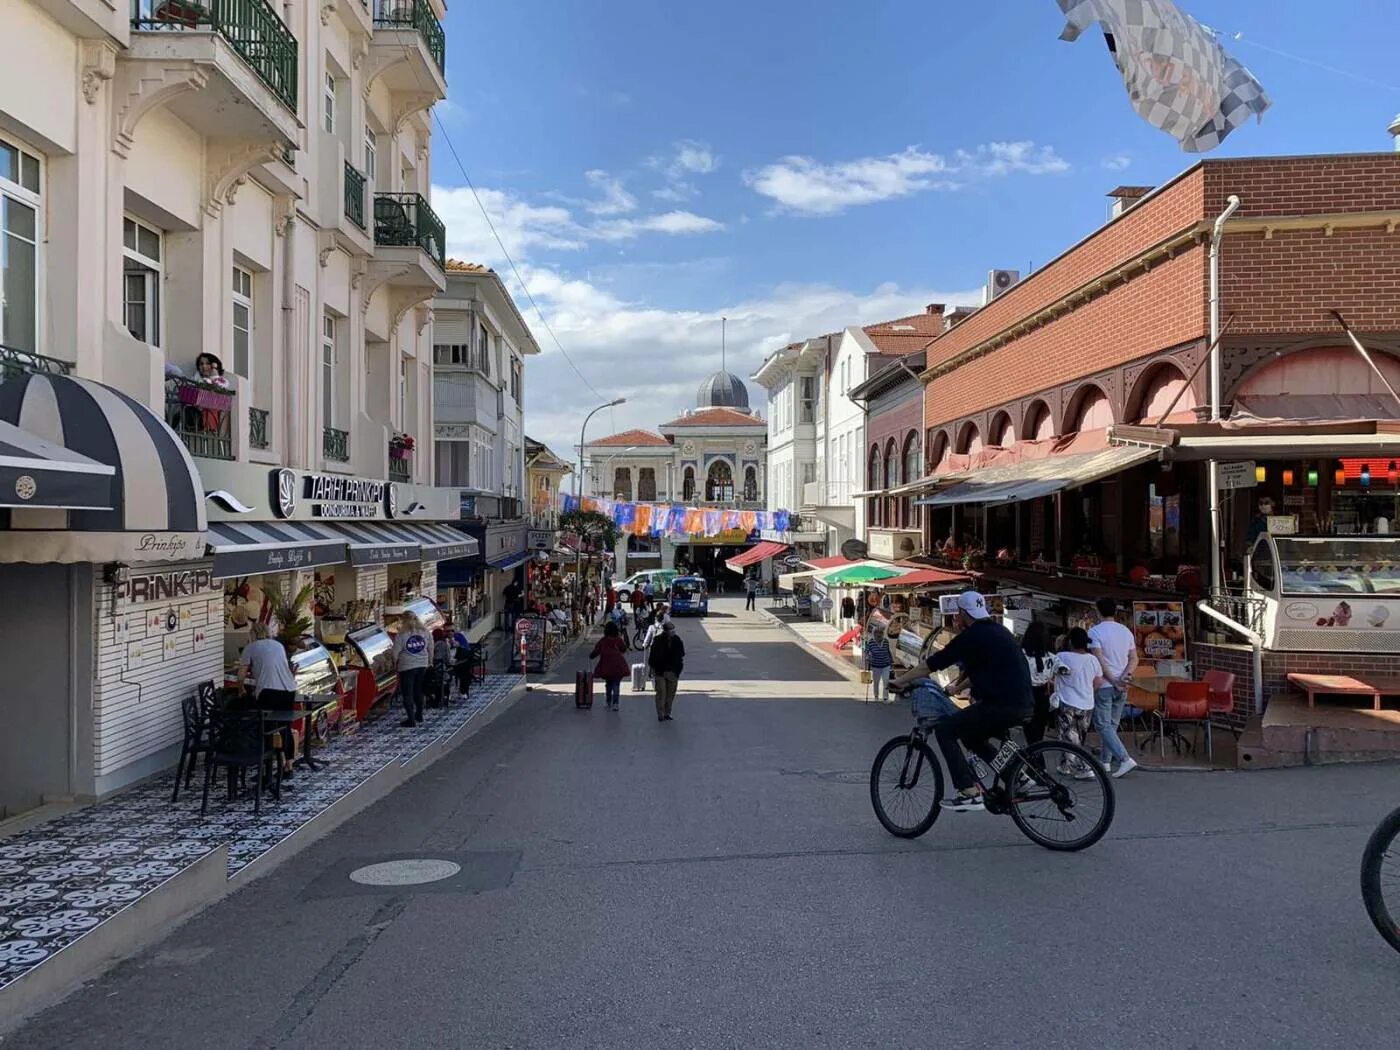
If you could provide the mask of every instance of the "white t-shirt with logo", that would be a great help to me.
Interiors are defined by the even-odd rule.
[[[427,668],[431,665],[432,639],[428,632],[420,628],[412,631],[406,630],[400,632],[395,641],[394,650],[396,668],[401,671],[419,668]]]
[[[1062,705],[1080,710],[1091,710],[1094,706],[1094,681],[1102,674],[1098,658],[1091,654],[1072,651],[1062,651],[1055,655],[1061,669],[1055,676],[1054,690]]]
[[[1110,680],[1115,683],[1122,679],[1127,670],[1130,659],[1135,649],[1135,640],[1131,631],[1118,621],[1104,620],[1087,629],[1090,639],[1090,649],[1101,653]]]

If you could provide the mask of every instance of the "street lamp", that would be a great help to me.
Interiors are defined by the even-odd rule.
[[[616,458],[637,450],[638,446],[631,446],[611,455],[604,459],[598,468],[595,468],[595,497],[601,495],[597,482],[600,470],[605,471],[608,464]]]
[[[593,416],[602,410],[626,403],[626,398],[618,398],[614,400],[596,407],[587,414],[581,426],[579,448],[579,470],[576,476],[575,495],[581,498],[583,480],[583,461],[586,427]],[[576,612],[582,613],[583,585],[581,571],[581,553],[582,535],[580,535],[576,553]]]

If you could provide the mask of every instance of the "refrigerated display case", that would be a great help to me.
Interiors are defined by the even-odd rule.
[[[357,718],[363,722],[375,705],[394,693],[397,687],[397,676],[393,658],[393,640],[383,627],[373,623],[348,633],[345,666],[356,671],[354,702]]]
[[[1263,534],[1257,539],[1247,566],[1247,595],[1263,602],[1264,645],[1270,649],[1344,651],[1363,653],[1400,653],[1400,536],[1300,536]]]

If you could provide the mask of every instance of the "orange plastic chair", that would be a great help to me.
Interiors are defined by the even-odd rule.
[[[1207,682],[1179,680],[1167,683],[1164,708],[1159,716],[1164,724],[1160,748],[1162,755],[1165,759],[1165,727],[1172,723],[1192,723],[1199,727],[1203,725],[1206,731],[1208,756],[1213,762],[1213,743],[1210,736],[1210,711],[1209,688]]]

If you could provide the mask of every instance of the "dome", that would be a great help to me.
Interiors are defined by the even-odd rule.
[[[705,379],[700,386],[697,398],[697,408],[726,407],[748,411],[750,407],[749,397],[746,385],[740,378],[726,371],[719,371]]]

